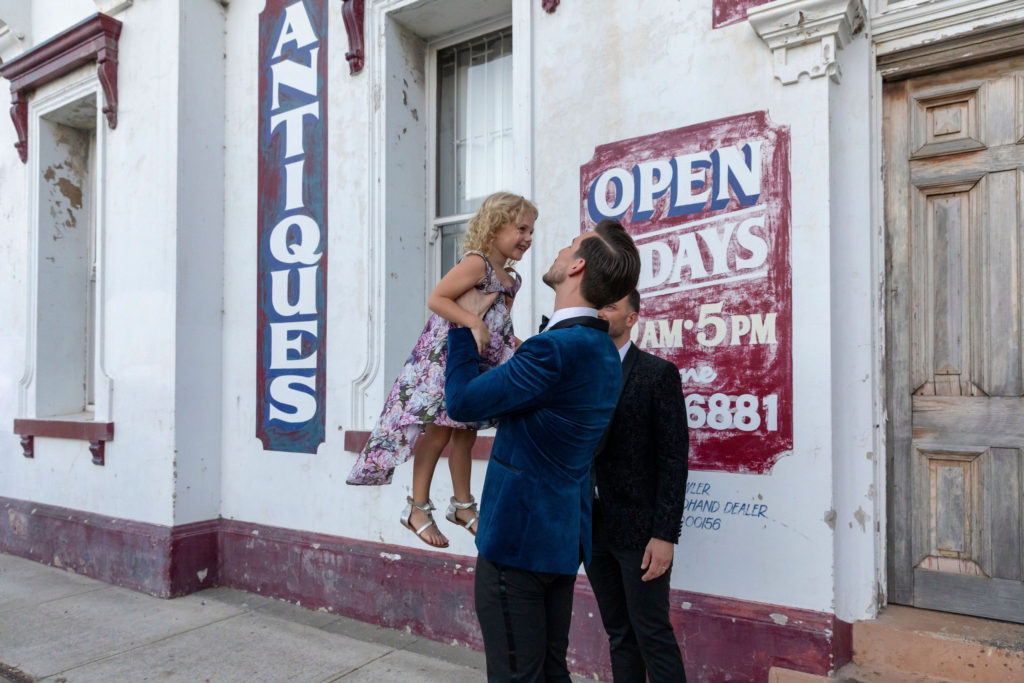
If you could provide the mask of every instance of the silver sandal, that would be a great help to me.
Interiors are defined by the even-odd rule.
[[[412,531],[426,544],[431,547],[438,548],[443,548],[448,547],[448,542],[446,538],[443,545],[436,545],[430,542],[422,536],[423,532],[430,527],[436,525],[431,512],[436,509],[430,500],[419,502],[413,500],[411,496],[407,496],[407,505],[403,510],[400,522],[403,526]],[[428,521],[418,529],[414,529],[410,521],[413,509],[415,508],[426,514]]]
[[[467,529],[471,534],[476,535],[476,530],[470,527],[478,524],[479,515],[476,502],[471,494],[469,502],[460,502],[452,495],[449,506],[445,514],[446,519],[454,524],[461,526]],[[461,510],[472,510],[473,518],[466,522],[464,522],[457,517],[457,512]]]

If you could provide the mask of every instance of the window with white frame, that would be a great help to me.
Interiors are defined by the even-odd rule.
[[[436,163],[432,239],[439,243],[440,273],[445,273],[459,260],[468,219],[486,196],[508,186],[513,172],[513,115],[512,30],[510,26],[433,50],[434,71],[436,75],[435,136]]]
[[[383,384],[391,385],[429,313],[426,303],[430,291],[461,255],[461,245],[468,221],[486,195],[501,189],[530,195],[531,56],[529,50],[513,51],[513,34],[528,43],[532,7],[509,0],[391,0],[367,5],[367,61],[376,95],[370,121],[369,223],[365,256],[369,283],[366,311],[370,317],[364,369],[353,382],[353,422],[363,425],[375,418]]]
[[[109,380],[98,358],[98,342],[102,338],[99,265],[101,261],[99,170],[101,165],[103,125],[98,82],[94,76],[58,92],[39,98],[30,108],[32,135],[29,156],[32,176],[31,239],[30,327],[29,336],[30,370],[22,381],[23,401],[21,414],[31,418],[62,418],[78,420],[109,420]]]
[[[38,214],[37,370],[36,407],[38,417],[90,412],[94,403],[95,265],[95,204],[93,196],[96,137],[96,96],[92,94],[39,117]]]

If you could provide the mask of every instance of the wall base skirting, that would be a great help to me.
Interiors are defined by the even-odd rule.
[[[176,597],[217,585],[217,540],[220,519],[172,527],[121,519],[33,502],[0,497],[0,551],[71,571],[116,585],[164,598]]]
[[[392,628],[405,629],[432,640],[460,643],[481,651],[482,643],[473,605],[475,558],[218,518],[173,528],[0,497],[0,552],[24,557],[160,597],[174,597],[218,585],[249,591]],[[701,681],[766,680],[771,666],[822,674],[838,669],[851,658],[852,627],[831,614],[675,590],[671,594],[671,616],[690,677]],[[576,583],[569,658],[573,670],[586,676],[611,677],[605,637],[593,593],[584,575]]]

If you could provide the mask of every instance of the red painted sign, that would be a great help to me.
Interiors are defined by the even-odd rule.
[[[589,231],[601,218],[618,218],[634,238],[641,255],[641,317],[633,332],[635,344],[676,364],[687,399],[692,468],[765,474],[778,459],[792,450],[792,315],[790,245],[790,147],[788,127],[772,126],[766,112],[757,112],[598,146],[591,161],[581,167],[581,228]]]
[[[266,450],[314,453],[325,437],[325,390],[327,227],[327,0],[268,0],[259,18],[258,258],[257,313],[257,434]]]
[[[765,4],[772,0],[714,0],[713,5],[713,28],[719,28],[740,22],[747,19],[747,9]]]

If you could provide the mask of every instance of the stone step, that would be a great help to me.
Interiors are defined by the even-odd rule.
[[[945,676],[933,676],[908,672],[890,668],[878,667],[865,667],[851,662],[835,673],[834,678],[824,679],[831,682],[850,683],[963,683],[960,679],[956,679]]]
[[[880,612],[877,619],[857,622],[853,626],[853,661],[865,670],[895,670],[909,674],[934,678],[911,678],[905,680],[937,680],[1003,683],[1010,681],[1024,681],[1024,625],[988,620],[941,612],[891,605]]]
[[[769,671],[768,683],[834,683],[834,679],[824,676],[776,667],[772,667]]]
[[[864,667],[850,662],[831,677],[806,673],[777,667],[770,669],[768,683],[963,683],[957,679],[946,677],[937,677],[914,673],[910,673],[890,668],[878,668]]]

